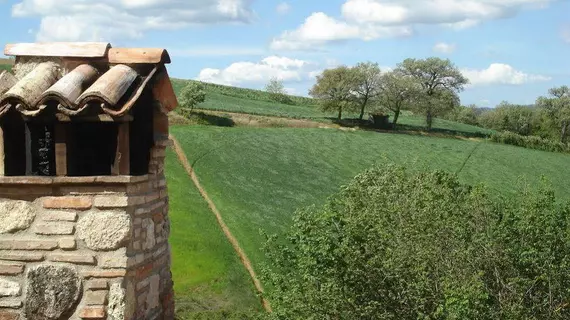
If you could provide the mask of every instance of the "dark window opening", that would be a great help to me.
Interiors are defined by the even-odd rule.
[[[26,153],[25,130],[25,124],[23,118],[16,112],[11,110],[0,119],[0,124],[3,133],[4,151],[4,174],[7,176],[22,176],[26,174]]]
[[[53,124],[29,122],[26,125],[27,135],[29,135],[29,142],[26,147],[30,147],[29,156],[31,157],[29,171],[26,175],[41,176],[54,176],[56,172],[55,161],[55,151],[54,128]]]
[[[132,112],[133,120],[130,124],[130,130],[129,134],[130,138],[130,165],[131,175],[144,175],[149,173],[150,151],[154,144],[154,133],[153,122],[154,108],[152,103],[153,99],[151,94],[147,92],[146,94],[143,94],[134,107]]]
[[[67,172],[69,176],[87,176],[110,175],[114,163],[117,145],[118,124],[114,123],[96,122],[67,123],[68,127],[67,146]]]

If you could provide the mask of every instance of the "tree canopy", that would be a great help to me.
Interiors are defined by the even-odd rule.
[[[570,274],[567,269],[570,264],[570,204],[557,202],[551,189],[542,185],[536,189],[522,188],[517,196],[499,199],[481,187],[472,187],[459,183],[456,176],[440,171],[417,172],[393,164],[374,168],[358,176],[322,207],[311,207],[297,212],[286,242],[273,237],[267,243],[269,267],[264,273],[273,310],[270,319],[365,319],[415,320],[420,319],[465,320],[526,319],[570,319]]]
[[[357,77],[353,69],[346,66],[340,66],[336,68],[324,70],[322,74],[317,76],[317,80],[316,83],[309,92],[312,97],[318,99],[320,102],[321,109],[326,112],[333,111],[337,111],[339,121],[342,117],[342,112],[345,110],[355,110],[356,102],[354,98],[354,84],[357,78]]]
[[[426,126],[431,129],[433,122],[433,118],[445,111],[447,111],[459,104],[459,100],[458,93],[464,90],[465,86],[469,83],[468,79],[464,77],[460,70],[448,59],[445,60],[434,57],[424,59],[407,59],[398,65],[397,70],[405,75],[410,76],[416,79],[422,88],[422,94],[419,98],[416,107],[420,111],[426,116]]]

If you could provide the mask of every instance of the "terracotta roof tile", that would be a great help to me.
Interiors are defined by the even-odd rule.
[[[31,65],[32,69],[20,79],[7,72],[0,73],[0,116],[12,108],[27,116],[36,116],[48,110],[58,111],[68,116],[77,116],[92,110],[115,117],[126,115],[150,83],[153,85],[152,92],[157,100],[162,101],[166,110],[171,111],[177,104],[173,90],[168,90],[171,86],[164,63],[170,63],[170,58],[165,49],[111,48],[109,44],[101,43],[51,43],[49,44],[22,44],[6,46],[5,53],[18,56],[34,57],[43,62]],[[63,59],[61,63],[51,62],[52,57],[59,57]],[[66,58],[75,59],[72,67],[66,63]],[[16,66],[20,63],[17,57]],[[68,73],[66,68],[72,68]]]

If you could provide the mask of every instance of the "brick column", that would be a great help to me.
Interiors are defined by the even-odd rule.
[[[144,176],[56,177],[0,177],[0,320],[85,319],[174,319],[173,288],[170,267],[168,197],[164,172],[164,156],[169,140],[159,140],[153,148],[149,174]]]

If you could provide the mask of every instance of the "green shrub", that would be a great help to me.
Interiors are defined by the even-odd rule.
[[[490,140],[494,142],[518,146],[527,148],[553,152],[559,152],[566,153],[570,152],[570,147],[567,143],[563,143],[558,141],[554,141],[549,139],[545,139],[537,136],[524,136],[516,133],[505,131],[507,132],[496,132],[490,135]]]
[[[551,189],[525,190],[512,199],[501,199],[490,196],[482,187],[469,187],[458,182],[455,176],[442,172],[411,172],[404,168],[389,165],[372,169],[358,176],[321,208],[312,207],[296,213],[287,241],[273,237],[268,240],[266,250],[270,263],[263,273],[268,288],[267,293],[275,312],[267,317],[273,319],[463,319],[570,319],[570,233],[570,205],[557,205]]]

